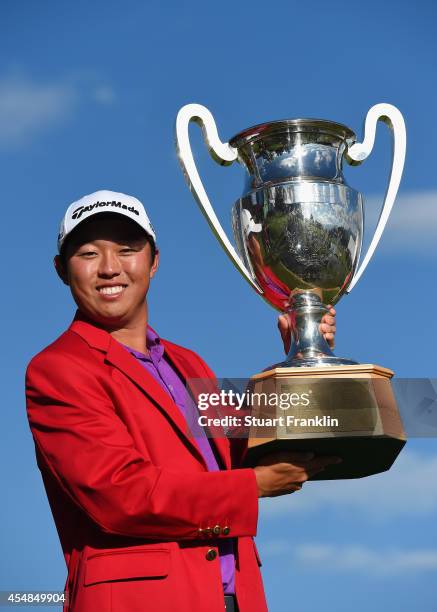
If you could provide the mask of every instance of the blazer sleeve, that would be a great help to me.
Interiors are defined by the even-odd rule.
[[[132,437],[123,422],[114,411],[110,395],[94,373],[81,362],[70,355],[42,352],[32,359],[26,371],[26,402],[27,414],[41,470],[49,470],[64,491],[104,532],[128,536],[172,540],[200,538],[200,529],[217,525],[229,527],[229,533],[218,537],[256,536],[258,516],[258,494],[255,473],[252,468],[196,473],[164,469],[153,464],[149,458],[136,450]]]

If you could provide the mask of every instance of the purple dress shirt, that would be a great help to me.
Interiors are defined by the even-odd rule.
[[[189,424],[196,424],[198,412],[197,406],[188,393],[184,384],[178,374],[164,356],[164,348],[157,334],[147,327],[146,338],[146,345],[149,351],[149,356],[137,351],[126,345],[122,344],[156,380],[172,398]],[[235,570],[234,537],[224,539],[210,540],[218,546],[223,588],[226,595],[235,594]],[[198,426],[192,432],[205,460],[209,471],[215,471],[221,469],[211,443],[202,427]]]

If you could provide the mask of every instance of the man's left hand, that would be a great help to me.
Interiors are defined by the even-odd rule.
[[[330,348],[333,349],[335,344],[336,322],[335,315],[336,317],[336,310],[330,305],[328,305],[329,311],[322,317],[320,325],[320,330],[327,342]],[[283,341],[285,353],[288,354],[291,343],[291,331],[292,325],[290,313],[286,313],[278,317],[278,327]]]

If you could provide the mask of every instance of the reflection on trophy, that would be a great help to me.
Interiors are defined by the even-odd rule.
[[[262,297],[277,310],[290,313],[293,326],[291,349],[286,359],[251,378],[251,391],[308,394],[314,398],[308,405],[291,407],[293,419],[287,419],[267,434],[252,428],[248,442],[247,465],[254,465],[261,454],[282,449],[310,451],[341,456],[344,462],[328,467],[313,479],[360,477],[389,469],[406,440],[390,381],[393,371],[373,364],[359,364],[352,359],[335,356],[318,329],[328,304],[335,305],[345,293],[349,293],[364,271],[378,244],[397,194],[405,158],[406,135],[403,117],[397,108],[388,104],[377,104],[370,109],[366,117],[363,143],[357,143],[354,132],[342,124],[320,119],[293,119],[264,123],[240,132],[227,143],[221,143],[212,114],[202,105],[188,104],[179,111],[176,123],[176,140],[180,161],[190,188],[209,224],[228,256],[243,276]],[[388,188],[375,233],[365,256],[358,267],[363,235],[363,196],[346,183],[342,171],[343,158],[352,165],[359,165],[372,151],[378,119],[384,121],[391,129],[393,136],[393,162]],[[188,128],[191,121],[200,124],[212,158],[222,166],[237,161],[246,169],[246,178],[242,197],[237,200],[232,209],[232,222],[237,251],[232,246],[211,205],[196,168],[190,146]],[[260,417],[273,412],[261,402],[252,409]],[[324,426],[310,424],[316,417],[324,417]]]

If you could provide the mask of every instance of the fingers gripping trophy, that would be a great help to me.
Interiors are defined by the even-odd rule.
[[[312,479],[356,478],[390,469],[406,440],[390,381],[394,371],[374,364],[360,364],[353,360],[336,356],[320,332],[319,325],[329,303],[334,305],[353,288],[364,272],[379,242],[395,200],[403,170],[406,146],[405,122],[399,110],[391,104],[377,104],[370,109],[365,120],[363,142],[357,142],[354,132],[343,124],[321,119],[288,119],[260,124],[240,132],[227,143],[221,142],[213,116],[205,106],[190,103],[179,110],[176,122],[176,143],[180,162],[190,189],[215,236],[239,272],[258,294],[277,310],[290,313],[292,322],[292,344],[286,360],[250,378],[252,393],[289,392],[289,397],[306,397],[308,402],[296,402],[282,414],[268,434],[260,434],[254,425],[249,432],[247,464],[254,465],[264,453],[281,450],[304,450],[343,457],[343,461],[320,472]],[[372,152],[378,120],[384,122],[391,129],[393,140],[393,161],[387,190],[376,229],[365,256],[359,265],[363,234],[363,196],[347,184],[342,172],[343,159],[354,166],[362,163]],[[232,223],[236,250],[229,240],[214,211],[196,168],[189,140],[189,125],[193,120],[200,126],[211,156],[219,165],[229,165],[236,161],[246,170],[243,194],[232,207]],[[252,413],[262,418],[268,408],[261,403],[252,407]]]

